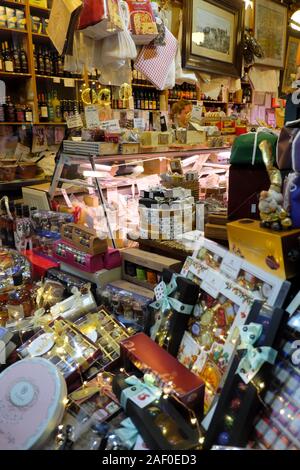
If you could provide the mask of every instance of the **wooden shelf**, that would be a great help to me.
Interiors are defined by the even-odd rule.
[[[30,126],[34,124],[31,122],[0,122],[0,125],[5,126],[21,126],[25,125]]]
[[[31,74],[27,73],[21,73],[9,72],[1,71],[0,73],[0,77],[15,78],[22,78],[27,79],[31,77]]]
[[[0,30],[0,35],[3,34],[3,35],[9,33],[14,33],[18,34],[27,35],[28,33],[28,31],[26,29],[22,30],[23,29],[7,28],[1,27]]]
[[[0,181],[0,191],[14,190],[20,188],[20,187],[29,186],[35,184],[41,184],[46,182],[47,181],[45,177],[38,177],[34,179],[30,179],[7,181]]]
[[[19,6],[24,7],[26,6],[25,3],[20,2],[18,3],[12,0],[1,0],[1,4],[9,6],[13,7],[12,6],[18,7]]]
[[[52,9],[41,7],[36,6],[32,5],[29,5],[31,11],[38,13],[40,13],[49,14],[51,10]]]
[[[59,122],[61,123],[55,122],[37,122],[33,124],[35,125],[42,126],[46,125],[51,126],[66,126],[66,123],[64,122]]]
[[[36,74],[36,78],[49,80],[58,79],[62,80],[67,79],[73,79],[75,81],[84,81],[84,79],[82,78],[77,78],[61,76],[52,76]],[[93,80],[88,80],[91,81]]]
[[[212,104],[227,104],[229,103],[221,101],[207,100],[199,100],[203,102],[203,103]]]
[[[150,84],[132,84],[132,87],[137,88],[147,88],[156,89],[155,86],[154,86]]]
[[[196,103],[198,101],[197,99],[183,98],[179,98],[177,99],[168,99],[169,102],[177,102],[182,100],[184,101],[188,101]]]

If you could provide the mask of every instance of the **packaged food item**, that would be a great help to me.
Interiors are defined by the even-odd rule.
[[[14,8],[6,7],[6,15],[7,27],[10,29],[16,29],[17,25],[17,22],[16,11]]]
[[[6,18],[7,20],[6,14],[6,10],[4,6],[0,6],[0,27],[7,27],[7,23]]]

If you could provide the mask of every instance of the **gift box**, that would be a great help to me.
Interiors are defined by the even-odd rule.
[[[178,358],[205,382],[206,386],[205,403],[205,412],[209,410],[213,400],[219,392],[223,379],[226,375],[235,350],[238,331],[245,323],[255,300],[251,293],[244,290],[236,283],[230,279],[226,279],[218,270],[206,268],[205,274],[201,280],[202,268],[199,275],[193,262],[187,272],[187,277],[200,284],[200,296],[191,316],[188,329],[189,335],[185,335],[180,346]],[[191,349],[186,343],[187,341],[193,344],[191,359],[186,363],[186,348]]]
[[[208,267],[218,270],[225,276],[232,279],[241,287],[247,291],[251,291],[252,295],[257,299],[265,302],[271,306],[282,307],[291,286],[289,282],[282,280],[276,276],[268,273],[264,270],[230,252],[220,245],[210,240],[202,238],[199,243],[201,245],[193,252],[193,260],[187,257],[186,265],[183,269],[184,274],[186,271],[186,267],[203,279],[206,271]]]
[[[37,357],[45,357],[56,366],[63,376],[69,386],[79,377],[82,372],[86,370],[101,357],[101,353],[99,349],[88,337],[84,335],[70,322],[59,316],[55,321],[43,327],[32,337],[18,348],[17,352],[20,358]]]
[[[158,35],[158,31],[150,0],[127,0],[126,2],[128,6],[129,11],[130,23],[130,29],[134,40],[137,45],[141,45],[148,44]]]
[[[159,396],[159,389],[153,390],[134,377],[125,378],[127,377],[121,374],[114,377],[113,382],[113,391],[123,405],[126,412],[138,430],[148,447],[153,450],[182,450],[193,449],[198,445],[199,439],[199,435],[197,429],[188,424],[171,402]],[[154,394],[158,391],[158,395]]]
[[[212,419],[208,428],[203,448],[208,449],[214,444],[244,447],[246,445],[254,417],[261,405],[266,388],[265,386],[270,380],[271,367],[277,354],[276,350],[279,330],[284,318],[284,310],[268,307],[257,301],[253,307],[243,330],[244,335],[242,339],[244,343],[241,350],[236,353],[232,362]],[[248,371],[245,359],[255,356],[255,363],[250,361]],[[260,364],[258,358],[259,354],[264,354]]]
[[[300,229],[278,232],[260,227],[260,222],[247,219],[243,219],[227,224],[229,245],[232,252],[242,257],[266,271],[268,273],[273,274],[283,279],[289,279],[298,273],[299,255],[299,251],[298,238],[300,234]],[[255,246],[252,244],[255,239]]]
[[[159,383],[167,385],[172,382],[172,392],[189,408],[195,411],[198,416],[203,415],[204,383],[202,380],[187,369],[174,358],[143,333],[139,333],[120,343],[121,351],[121,359],[125,368],[129,370],[133,366],[143,372],[151,372],[157,379]]]

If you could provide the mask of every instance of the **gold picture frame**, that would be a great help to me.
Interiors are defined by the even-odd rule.
[[[241,41],[243,30],[244,8],[244,2],[241,0],[184,0],[183,5],[183,66],[188,69],[200,70],[204,72],[239,77],[241,73],[242,59]]]
[[[291,33],[288,38],[288,43],[284,70],[283,74],[281,90],[283,94],[288,94],[293,92],[294,90],[292,86],[293,82],[296,80],[297,72],[297,66],[296,61],[298,49],[300,45],[300,32],[298,35],[294,30],[292,35]]]
[[[264,53],[264,57],[255,59],[255,64],[263,65],[275,68],[283,69],[285,64],[285,59],[287,35],[288,15],[288,9],[286,5],[272,0],[256,0],[254,10],[254,36],[262,48]]]

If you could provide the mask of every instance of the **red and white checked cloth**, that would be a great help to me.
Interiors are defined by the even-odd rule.
[[[149,81],[157,88],[161,90],[163,89],[173,60],[174,60],[177,52],[178,42],[171,32],[166,27],[166,45],[162,46],[161,45],[155,46],[151,44],[147,45],[142,48],[138,57],[134,65],[134,68],[144,74]]]

